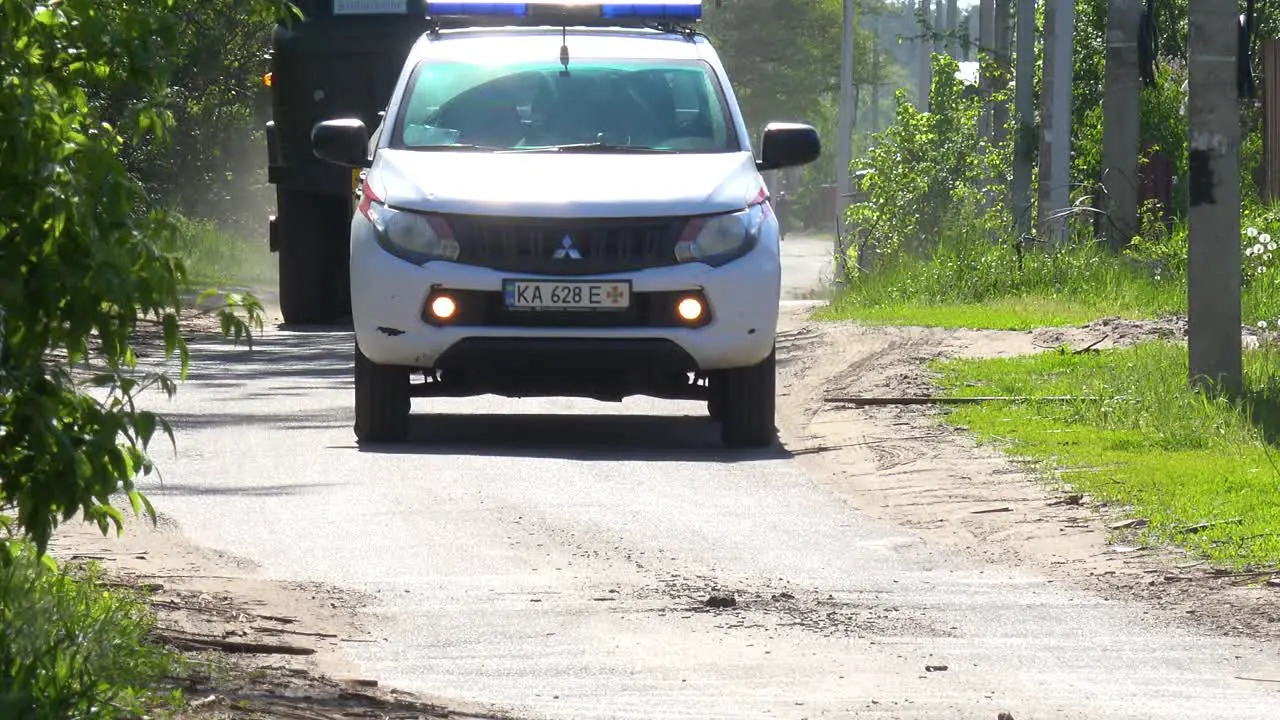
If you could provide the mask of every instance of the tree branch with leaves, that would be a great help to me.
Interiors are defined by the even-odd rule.
[[[177,385],[164,371],[141,371],[136,332],[142,323],[156,323],[163,340],[157,361],[177,360],[179,380],[185,376],[191,359],[180,329],[187,273],[182,261],[165,251],[175,226],[121,161],[126,143],[163,143],[169,119],[162,109],[168,77],[181,50],[171,0],[127,0],[105,4],[92,0],[57,0],[33,5],[29,0],[0,0],[0,141],[0,523],[12,538],[29,538],[43,554],[57,525],[80,515],[106,531],[123,527],[123,515],[111,502],[123,493],[136,513],[155,514],[135,482],[156,469],[147,452],[157,433],[173,434],[162,418],[137,406],[138,394],[154,387],[171,396]],[[250,296],[232,298],[219,312],[224,333],[242,339],[261,323],[261,304]]]

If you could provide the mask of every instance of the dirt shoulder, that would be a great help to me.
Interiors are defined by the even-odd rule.
[[[141,590],[157,616],[156,640],[182,651],[192,663],[184,691],[192,706],[178,717],[196,720],[246,720],[250,718],[308,718],[315,720],[346,718],[503,718],[496,709],[380,688],[375,679],[362,677],[343,654],[351,643],[381,643],[357,613],[363,599],[322,585],[282,583],[261,578],[254,564],[192,545],[172,522],[162,517],[154,528],[144,519],[131,519],[123,536],[103,536],[94,525],[68,523],[57,531],[49,552],[61,561],[92,561],[101,565],[108,583]]]
[[[817,479],[866,514],[912,529],[930,542],[952,548],[989,563],[1032,570],[1049,578],[1115,600],[1139,600],[1169,623],[1250,640],[1273,642],[1280,638],[1280,613],[1276,613],[1276,589],[1256,585],[1257,579],[1219,574],[1174,548],[1145,548],[1125,537],[1126,511],[1051,486],[1002,453],[941,422],[941,409],[928,406],[853,407],[823,401],[830,396],[926,396],[935,391],[926,363],[942,357],[995,357],[1034,353],[1066,343],[1076,348],[1127,345],[1143,339],[1183,337],[1182,321],[1100,321],[1085,327],[1017,332],[878,327],[812,321],[807,308],[793,306],[785,310],[780,339],[780,427],[786,444]]]

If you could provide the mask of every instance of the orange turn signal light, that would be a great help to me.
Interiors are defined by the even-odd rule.
[[[270,71],[263,76],[263,82],[266,87],[271,87],[272,85],[273,75]]]

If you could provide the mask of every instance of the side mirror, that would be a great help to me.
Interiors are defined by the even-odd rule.
[[[353,118],[342,118],[322,121],[314,126],[311,133],[311,141],[314,154],[321,159],[344,167],[357,168],[369,167],[369,133],[362,120]]]
[[[821,143],[817,130],[811,126],[795,123],[776,123],[767,124],[762,140],[761,158],[757,163],[757,168],[761,171],[774,170],[808,164],[817,159],[821,152]]]

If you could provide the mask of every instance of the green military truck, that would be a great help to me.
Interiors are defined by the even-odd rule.
[[[279,302],[286,324],[334,324],[349,315],[348,244],[354,186],[359,178],[350,171],[319,160],[313,155],[310,136],[314,124],[329,118],[359,117],[371,128],[377,125],[411,45],[429,28],[422,0],[292,0],[302,17],[280,18],[273,32],[270,56],[270,72],[265,76],[271,113],[266,124],[269,182],[276,187],[276,212],[269,220],[269,248],[278,255]]]

